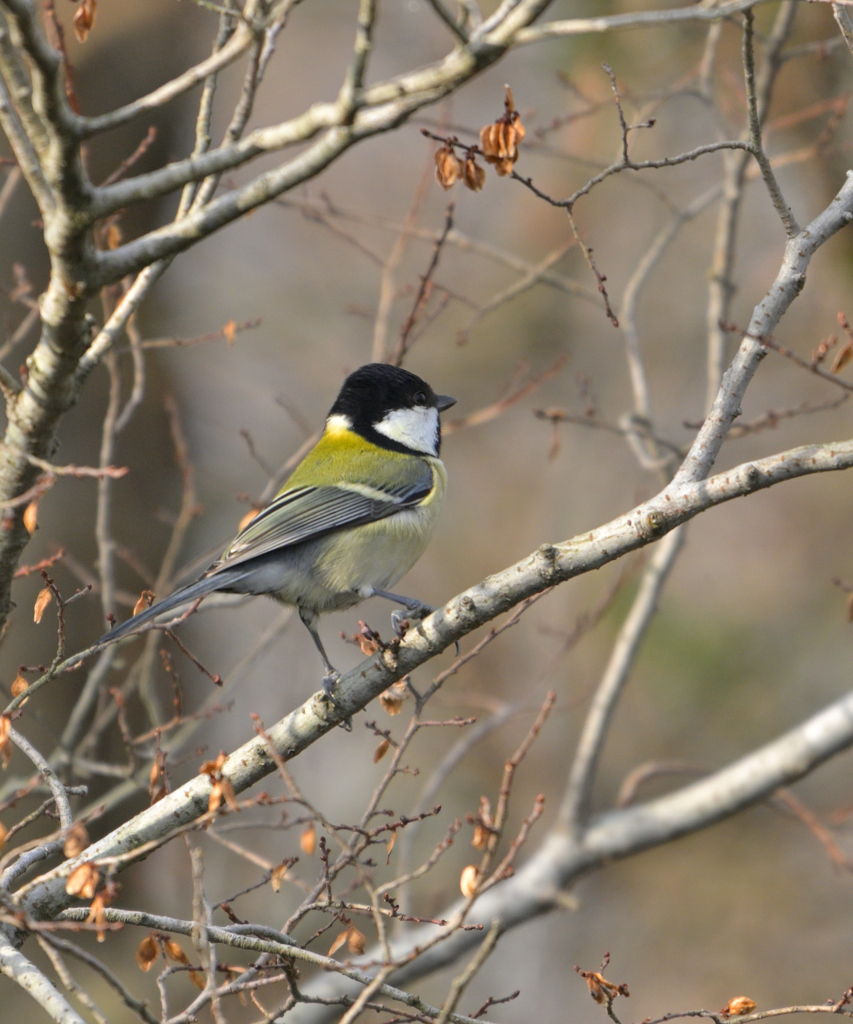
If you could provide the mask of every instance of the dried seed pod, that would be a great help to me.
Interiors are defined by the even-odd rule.
[[[468,865],[463,870],[460,877],[460,890],[463,896],[469,898],[475,895],[477,891],[479,883],[479,869],[474,865]]]
[[[487,162],[494,165],[499,176],[506,176],[512,172],[514,164],[518,158],[518,145],[525,137],[526,131],[515,108],[511,89],[506,86],[505,113],[493,123],[483,126],[480,131],[480,148]]]
[[[739,1016],[752,1013],[756,1008],[756,1002],[750,998],[745,996],[739,996],[732,998],[721,1012],[728,1015]]]
[[[466,158],[463,171],[463,183],[470,189],[474,191],[478,191],[482,189],[485,183],[485,169],[478,165],[473,155],[469,154]]]
[[[138,965],[142,971],[146,972],[150,970],[157,958],[158,952],[158,947],[153,935],[149,935],[141,941],[136,951],[136,960]]]
[[[435,155],[435,171],[436,179],[443,189],[447,190],[451,188],[460,177],[462,172],[462,167],[450,144],[446,143]]]

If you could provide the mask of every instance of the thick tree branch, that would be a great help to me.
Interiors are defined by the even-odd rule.
[[[42,335],[28,362],[27,383],[10,408],[4,448],[0,452],[0,500],[15,498],[33,485],[35,471],[26,456],[49,457],[56,426],[76,399],[85,372],[106,349],[122,325],[131,302],[91,349],[84,368],[79,364],[92,339],[86,316],[87,301],[101,287],[156,264],[150,276],[155,279],[167,259],[274,197],[319,173],[355,142],[397,126],[415,110],[444,96],[500,57],[511,46],[519,29],[533,21],[551,0],[522,0],[482,27],[467,48],[454,50],[443,62],[356,93],[351,102],[359,110],[353,119],[345,104],[318,104],[294,122],[253,133],[248,139],[167,167],[151,176],[141,176],[95,191],[83,175],[79,147],[60,76],[61,60],[41,33],[31,0],[2,0],[14,42],[24,49],[31,61],[38,120],[48,140],[45,152],[38,154],[55,209],[48,210],[48,193],[42,188],[41,205],[51,262],[51,280],[41,301]],[[110,252],[95,252],[91,232],[92,221],[130,200],[133,188],[141,198],[212,176],[253,156],[317,133],[327,121],[334,126],[297,158],[185,216],[176,223]],[[17,562],[28,539],[21,508],[9,511],[0,535],[0,625],[10,608],[10,585]],[[0,112],[15,132],[15,113],[0,93]],[[22,165],[38,185],[36,166]],[[144,295],[147,278],[135,292]]]
[[[562,892],[588,873],[615,859],[632,855],[707,827],[771,795],[776,789],[794,782],[836,754],[853,746],[853,691],[778,738],[703,779],[657,799],[597,816],[579,836],[556,826],[513,877],[489,890],[475,904],[467,920],[488,925],[497,919],[504,931],[563,906]],[[403,985],[452,964],[479,944],[481,932],[457,931],[393,974],[394,983]],[[392,945],[392,954],[399,959],[427,940],[434,941],[437,928],[419,925]],[[325,999],[349,990],[342,979],[321,978],[306,986],[306,992]],[[295,1010],[287,1019],[295,1024],[319,1024],[329,1018],[323,1013],[307,1006]],[[442,909],[442,918],[450,919],[462,903]],[[379,954],[375,949],[365,956],[369,957]]]
[[[853,440],[838,443],[808,446],[742,465],[703,482],[667,486],[660,494],[600,528],[557,545],[543,545],[537,552],[452,599],[407,634],[399,648],[390,647],[346,674],[336,689],[334,707],[319,693],[267,731],[276,752],[285,759],[293,758],[344,719],[349,718],[392,684],[475,629],[542,590],[602,566],[665,535],[675,527],[711,507],[787,480],[815,473],[853,468]],[[121,856],[125,865],[133,861],[133,851],[206,814],[212,779],[201,774],[87,849],[82,860]],[[238,794],[276,769],[264,738],[258,737],[232,753],[222,770]],[[51,918],[70,902],[63,885],[65,879],[81,860],[70,859],[29,887],[25,903],[33,916]],[[39,688],[53,681],[47,676],[28,687],[27,694],[32,702]],[[8,710],[21,703],[17,697]],[[80,658],[69,659],[66,667]]]
[[[4,943],[0,945],[0,971],[30,994],[52,1020],[60,1024],[86,1024],[54,986],[36,966],[12,946]]]

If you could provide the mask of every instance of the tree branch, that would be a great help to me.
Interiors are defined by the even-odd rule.
[[[0,971],[29,993],[56,1024],[86,1024],[54,986],[31,962],[10,944],[0,944]]]
[[[783,735],[706,778],[657,799],[597,816],[577,840],[568,831],[555,827],[533,855],[510,879],[491,889],[474,904],[469,919],[487,924],[497,920],[504,930],[529,922],[535,917],[562,907],[563,891],[585,875],[617,858],[626,857],[707,827],[771,795],[777,788],[794,782],[837,753],[853,746],[853,691]],[[451,964],[481,942],[479,931],[457,931],[393,974],[394,983],[403,985]],[[392,945],[392,955],[399,957],[437,935],[434,926],[418,926]],[[341,980],[323,977],[305,987],[313,997],[329,998],[340,991]],[[308,1016],[300,1007],[288,1019],[295,1024],[306,1024]],[[442,918],[450,918],[462,903],[443,909]],[[309,1016],[313,1024],[329,1019],[315,1011]]]
[[[603,526],[558,545],[543,545],[537,552],[455,597],[409,632],[399,646],[391,645],[342,677],[335,694],[335,705],[330,705],[321,691],[267,731],[268,739],[281,759],[292,759],[344,719],[349,718],[392,684],[481,625],[536,593],[606,564],[661,537],[682,523],[711,507],[786,480],[815,473],[853,468],[853,440],[839,443],[807,446],[740,466],[705,481],[667,486],[659,495]],[[134,859],[126,855],[149,842],[160,839],[206,812],[212,783],[208,775],[200,775],[86,849],[83,860],[122,856],[125,866]],[[238,794],[277,768],[264,738],[257,737],[230,755],[221,771]],[[82,860],[70,859],[29,886],[26,905],[32,916],[51,918],[69,903],[63,881]],[[52,681],[50,673],[30,685],[26,692],[31,701],[40,687]],[[60,667],[69,668],[80,661],[77,655]],[[9,706],[9,710],[21,702],[19,696]]]

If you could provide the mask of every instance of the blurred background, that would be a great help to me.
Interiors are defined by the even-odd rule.
[[[432,178],[434,151],[420,128],[469,140],[501,112],[508,82],[528,133],[516,169],[553,198],[564,198],[619,155],[620,132],[604,61],[616,73],[628,123],[656,120],[630,136],[634,159],[660,158],[742,131],[744,111],[739,25],[723,24],[708,104],[694,86],[708,30],[697,24],[572,37],[518,49],[447,101],[399,129],[354,148],[319,178],[181,255],[139,313],[146,341],[208,339],[147,349],[145,403],[119,441],[115,462],[131,470],[113,489],[115,540],[155,576],[182,496],[164,396],[176,399],[192,465],[198,509],[180,556],[188,575],[212,560],[275,472],[321,424],[346,372],[372,359],[382,284],[388,297],[387,348],[398,338],[452,201],[455,237],[441,250],[431,311],[405,365],[459,402],[445,417],[449,496],[437,536],[401,588],[436,605],[548,542],[589,531],[659,490],[659,477],[641,468],[618,432],[564,423],[555,431],[533,411],[553,407],[613,425],[633,406],[622,332],[609,322],[564,213],[489,170],[483,192],[443,191]],[[608,978],[630,985],[623,1021],[691,1008],[717,1009],[741,993],[763,1008],[836,999],[853,980],[853,882],[798,820],[764,805],[697,835],[596,872],[576,888],[578,912],[552,915],[505,935],[459,1008],[472,1013],[489,995],[522,994],[499,1011],[505,1021],[602,1021],[573,965],[594,969],[609,950]],[[625,774],[640,763],[665,759],[713,769],[776,736],[849,689],[853,659],[844,583],[853,583],[849,475],[825,475],[787,484],[712,511],[693,523],[609,735],[595,794],[596,808],[610,808]],[[556,811],[584,713],[639,579],[640,559],[562,585],[446,684],[431,706],[434,717],[487,716],[511,705],[515,713],[468,752],[437,796],[443,812],[420,829],[415,854],[427,855],[454,817],[475,811],[481,793],[495,798],[504,761],[525,733],[549,687],[559,694],[555,711],[520,771],[512,805],[514,828],[543,791],[547,811],[528,842],[534,849]],[[810,46],[838,35],[828,4],[802,5],[788,45],[801,51],[781,68],[766,135],[783,190],[802,224],[826,207],[849,167],[851,55],[845,48]],[[708,276],[717,218],[716,203],[682,229],[647,282],[637,318],[657,433],[679,447],[689,445],[705,404]],[[88,42],[68,41],[81,111],[98,114],[148,91],[208,53],[216,16],[190,3],[150,0],[144,4],[101,4]],[[713,154],[672,169],[615,175],[578,202],[574,214],[617,312],[626,283],[667,219],[721,179],[724,156]],[[195,773],[200,762],[253,736],[250,712],[274,723],[319,688],[319,664],[306,630],[292,622],[241,674],[226,709],[205,719],[173,761],[173,786]],[[353,42],[354,4],[319,0],[294,8],[259,96],[252,125],[274,123],[335,95]],[[329,735],[291,765],[306,795],[333,821],[354,821],[384,769],[366,718],[399,734],[406,724],[371,706],[350,734]],[[96,484],[64,478],[44,498],[26,562],[66,549],[52,572],[66,595],[94,576]],[[851,235],[847,231],[823,247],[775,339],[806,360],[851,303]],[[761,183],[746,186],[738,234],[732,319],[742,327],[780,268],[785,235]],[[439,59],[449,48],[448,34],[424,0],[382,5],[370,71],[372,81]],[[180,634],[206,667],[228,679],[282,610],[257,598],[238,607],[203,611]],[[24,315],[10,297],[17,263],[39,294],[49,271],[32,200],[20,184],[0,224],[0,303],[8,337]],[[120,905],[191,917],[190,861],[180,840],[124,874]],[[742,420],[840,398],[841,392],[771,352],[748,393]],[[813,441],[850,437],[850,403],[726,443],[717,469]],[[56,648],[52,612],[36,627],[30,610],[42,583],[37,573],[15,584],[16,609],[1,652],[6,687],[21,665],[48,664]],[[795,788],[851,856],[852,760],[847,753]],[[101,367],[63,423],[56,463],[97,464],[109,382]],[[152,119],[158,137],[135,170],[148,170],[192,150],[195,90]],[[408,760],[421,772],[396,781],[387,802],[408,814],[459,732],[435,729],[421,733]],[[459,871],[474,857],[466,832],[413,893],[417,912],[436,915],[457,896]],[[26,722],[27,736],[45,753],[64,726],[86,674],[65,676]],[[208,897],[214,904],[256,881],[262,871],[202,836]],[[387,632],[388,605],[370,601],[321,625],[332,662],[346,670],[363,656],[337,638],[364,621]],[[141,119],[92,143],[87,167],[100,182],[138,145],[150,125]],[[142,932],[125,928],[97,951],[156,1007],[156,983],[132,962]],[[241,917],[279,927],[301,895],[286,883],[274,899],[266,886],[234,904]],[[68,611],[69,651],[84,648],[104,631],[100,601],[92,595]],[[273,864],[299,852],[297,832],[257,829],[239,839]],[[209,681],[176,653],[187,711],[219,698]],[[131,211],[120,224],[126,239],[167,221],[175,211],[171,201]],[[618,13],[654,5],[603,1],[554,4],[547,18]],[[221,75],[212,137],[220,138],[239,90],[241,66]],[[453,425],[544,374],[540,384],[486,423],[453,430]],[[562,246],[552,277],[484,309]],[[102,835],[148,803],[142,790],[111,809],[90,831]],[[5,985],[9,1019],[34,1012],[25,995]],[[129,645],[117,659],[108,685],[120,687],[138,649]],[[118,586],[136,596],[147,581],[123,561]],[[426,1000],[441,1002],[448,975],[413,985]],[[5,360],[15,371],[34,342],[34,329]],[[172,685],[162,672],[154,695],[168,717]],[[422,685],[452,662],[450,651],[421,671]],[[275,155],[232,174],[239,183],[276,162]],[[186,977],[173,980],[176,1007],[193,997]],[[772,24],[777,4],[757,8],[759,35]],[[86,984],[106,1009],[113,997],[87,973]],[[313,881],[317,861],[304,855],[294,874]],[[607,605],[600,621],[572,643],[577,626]],[[92,796],[110,791],[116,780],[93,775]],[[124,763],[119,737],[98,757]],[[129,389],[132,363],[123,344],[119,364]],[[258,1011],[233,1005],[233,1020],[256,1019]],[[678,784],[667,778],[642,790],[645,797]],[[408,217],[420,233],[397,245]],[[130,705],[131,724],[145,728],[141,707]],[[230,323],[241,326],[230,343],[221,332]],[[6,774],[27,772],[17,757]]]

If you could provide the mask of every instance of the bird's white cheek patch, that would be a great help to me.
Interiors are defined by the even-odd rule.
[[[437,452],[439,433],[438,411],[434,408],[414,408],[394,410],[386,414],[383,419],[374,425],[377,431],[390,439],[398,442],[418,451],[435,456]]]
[[[340,414],[336,414],[327,418],[326,425],[327,432],[342,432],[351,431],[353,426],[352,421],[346,415]]]

